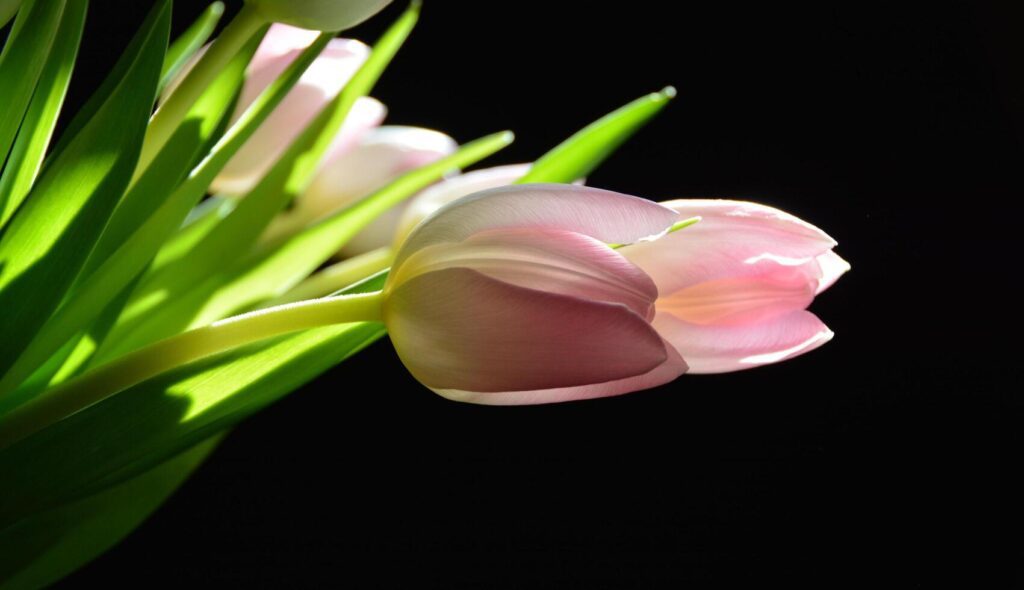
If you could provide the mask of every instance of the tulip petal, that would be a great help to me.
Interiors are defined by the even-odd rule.
[[[308,68],[282,102],[229,162],[213,184],[214,191],[221,194],[238,196],[246,194],[270,168],[291,142],[340,91],[369,56],[370,48],[357,40],[334,39]],[[271,28],[249,66],[248,76],[235,111],[234,120],[282,73],[315,38],[317,34],[281,25]],[[360,135],[368,128],[379,124],[384,115],[383,105],[371,99],[360,99],[354,106],[339,135],[339,142],[350,147],[353,134]]]
[[[393,276],[393,284],[402,284],[415,276],[449,268],[469,268],[494,279],[520,287],[586,299],[622,304],[644,319],[653,319],[653,304],[658,295],[657,287],[647,275],[606,244],[584,235],[567,231],[541,228],[514,228],[490,230],[476,234],[459,243],[439,243],[414,253]]]
[[[722,200],[678,200],[665,203],[686,218],[700,216],[700,222],[681,231],[670,234],[652,242],[643,242],[622,247],[623,254],[653,277],[663,296],[709,280],[764,275],[766,266],[804,266],[809,278],[817,281],[822,273],[814,259],[830,250],[836,243],[827,234],[800,219],[773,208],[753,203]]]
[[[686,360],[690,373],[718,373],[747,369],[788,359],[810,351],[830,340],[834,334],[814,314],[801,310],[789,313],[758,324],[734,326],[708,325],[704,326],[684,321],[667,312],[658,312],[653,323],[654,327]]]
[[[511,285],[468,269],[450,268],[417,276],[399,284],[386,299],[383,318],[397,352],[405,365],[417,379],[432,389],[494,392],[560,388],[601,383],[645,374],[665,362],[668,354],[661,338],[645,320],[621,305],[598,302]]]
[[[676,351],[666,342],[667,358],[663,363],[643,375],[583,386],[523,391],[493,392],[485,393],[451,389],[433,389],[437,393],[451,400],[486,405],[527,405],[564,402],[614,396],[659,386],[672,381],[687,371],[687,365]]]
[[[556,184],[535,184],[494,188],[460,199],[457,206],[443,207],[415,229],[398,252],[393,268],[398,268],[410,254],[435,243],[460,241],[475,233],[491,229],[520,227],[557,228],[587,235],[606,243],[630,243],[657,235],[667,230],[679,217],[671,209],[643,199],[590,187]]]
[[[447,179],[432,186],[421,192],[411,200],[396,228],[394,245],[396,249],[419,222],[444,205],[471,194],[488,189],[509,185],[526,174],[532,164],[516,164],[477,170]]]
[[[820,276],[816,290],[816,294],[820,293],[827,289],[838,280],[838,278],[850,270],[851,267],[849,263],[834,252],[830,251],[817,257],[816,261],[820,270]]]

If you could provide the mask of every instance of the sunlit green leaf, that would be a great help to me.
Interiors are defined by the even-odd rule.
[[[18,14],[8,40],[0,56],[0,163],[6,160],[45,65],[58,30],[66,4],[65,0],[26,0]],[[0,206],[0,210],[5,210],[7,206]]]
[[[211,36],[224,13],[224,4],[218,1],[210,4],[188,29],[171,44],[167,51],[161,73],[161,90],[165,87],[181,70]]]
[[[584,128],[537,160],[528,173],[517,182],[522,183],[557,182],[568,183],[588,175],[625,141],[663,109],[675,94],[674,88],[668,87],[661,91],[644,96],[612,112]]]
[[[87,107],[82,111],[89,116],[89,121],[70,125],[76,133],[56,148],[56,157],[47,164],[28,198],[9,223],[0,239],[0,309],[4,310],[4,321],[0,328],[0,370],[6,370],[29,342],[31,336],[55,309],[94,245],[132,175],[155,94],[169,29],[169,1],[157,3],[115,70],[116,81],[105,84],[101,91],[110,91],[103,103]]]
[[[0,529],[55,506],[88,496],[139,474],[232,425],[298,387],[384,334],[383,324],[357,323],[317,328],[247,346],[176,369],[125,390],[0,451],[0,473],[4,474],[5,488],[0,497]],[[382,288],[383,274],[346,291],[367,292]]]
[[[75,63],[86,15],[87,0],[70,0],[64,12],[48,58],[40,76],[17,138],[0,175],[0,228],[4,225],[28,193],[39,171],[52,134],[57,122]]]
[[[372,195],[306,229],[283,243],[267,249],[259,249],[238,265],[223,274],[225,284],[203,304],[201,311],[191,320],[190,327],[199,326],[242,311],[269,298],[280,294],[296,284],[325,262],[352,238],[381,214],[435,182],[451,171],[469,166],[507,146],[514,139],[510,132],[494,134],[464,145],[454,154],[406,174]]]
[[[286,95],[329,41],[330,35],[322,35],[320,39],[303,52],[287,70],[257,98],[207,158],[163,203],[150,217],[144,219],[145,209],[135,206],[139,219],[124,219],[116,239],[108,240],[109,248],[104,250],[105,239],[115,230],[108,228],[91,260],[97,261],[96,268],[79,283],[70,297],[45,324],[17,363],[0,382],[0,394],[13,389],[64,342],[86,327],[133,278],[143,270],[167,238],[182,222],[216,175]],[[248,52],[241,53],[226,74],[194,107],[199,112],[221,116],[229,105],[257,42],[257,38]],[[161,167],[153,166],[145,173],[126,198],[131,197],[139,186],[147,186],[149,176],[167,174]],[[204,140],[202,118],[197,118],[199,137],[186,136],[183,143],[194,148]],[[171,149],[178,144],[173,138],[164,148]],[[162,192],[157,183],[150,188],[158,195]],[[110,225],[115,226],[119,218],[116,212]],[[167,170],[173,171],[175,165],[168,163]],[[144,199],[146,195],[140,192],[139,199]],[[123,202],[118,212],[125,210]]]
[[[145,279],[138,289],[135,300],[126,308],[124,318],[115,328],[97,357],[97,362],[133,348],[139,343],[151,342],[178,330],[178,326],[187,325],[198,306],[210,292],[211,281],[246,254],[276,214],[310,182],[321,160],[355,101],[368,93],[412,30],[418,17],[418,6],[414,4],[392,25],[375,46],[369,58],[348,83],[336,99],[326,106],[288,148],[280,159],[250,193],[214,228],[204,236],[190,251]],[[161,329],[139,329],[139,321],[151,321]],[[172,301],[175,311],[170,311],[168,305]]]

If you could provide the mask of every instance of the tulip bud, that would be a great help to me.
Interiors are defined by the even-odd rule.
[[[413,229],[433,212],[458,199],[480,191],[510,185],[530,171],[531,164],[516,164],[477,170],[446,179],[422,191],[410,200],[395,228],[393,243],[396,250]]]
[[[447,398],[489,404],[547,403],[620,394],[665,383],[685,371],[685,362],[651,327],[658,290],[649,277],[606,243],[631,243],[666,231],[679,216],[669,208],[634,197],[575,185],[519,185],[480,192],[446,205],[414,229],[397,254],[384,291],[383,318],[399,357],[418,380]]]
[[[781,361],[808,352],[830,340],[834,334],[813,314],[805,310],[815,297],[836,281],[850,266],[831,250],[837,243],[819,228],[779,210],[755,203],[723,200],[680,200],[664,203],[686,218],[700,216],[700,223],[652,242],[632,244],[620,250],[623,255],[652,277],[659,290],[654,327],[686,360],[692,373],[712,373],[733,371]]]
[[[296,200],[294,208],[285,214],[277,225],[292,228],[309,223],[357,201],[386,186],[400,175],[451,154],[458,148],[456,142],[445,134],[429,129],[399,126],[385,126],[368,132],[352,149],[332,150],[325,158],[320,170],[304,194]],[[399,217],[404,209],[404,203],[383,214],[345,246],[344,255],[352,255],[390,244]]]
[[[355,26],[377,13],[389,4],[391,0],[246,0],[249,5],[253,6],[266,18],[272,21],[318,31],[339,31]]]
[[[347,39],[333,39],[309,67],[281,103],[228,163],[211,185],[211,191],[226,196],[242,196],[249,192],[286,150],[288,146],[324,107],[333,100],[368,57],[371,49],[359,41]],[[247,78],[240,95],[232,120],[237,120],[245,110],[317,37],[317,33],[285,25],[272,26],[257,50],[247,70]],[[353,146],[367,130],[379,124],[385,116],[386,108],[374,99],[368,97],[357,100],[330,149],[336,155]],[[201,53],[192,60],[166,89],[163,96],[168,96],[200,57]]]

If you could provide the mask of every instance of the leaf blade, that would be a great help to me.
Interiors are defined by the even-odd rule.
[[[156,5],[115,71],[121,77],[108,86],[110,93],[102,103],[86,109],[89,120],[76,126],[78,132],[57,148],[57,156],[43,171],[27,199],[0,236],[0,308],[5,310],[5,321],[0,328],[0,370],[6,371],[28,343],[30,337],[55,309],[81,268],[129,180],[135,165],[155,91],[169,27],[169,3],[165,0]],[[149,100],[138,100],[140,94]]]
[[[30,103],[0,178],[0,229],[4,226],[27,195],[42,165],[43,159],[59,116],[75,64],[85,20],[87,0],[70,0],[63,14],[48,58],[42,70]]]
[[[668,87],[658,92],[649,94],[635,100],[595,121],[566,140],[537,160],[526,175],[516,182],[520,184],[546,182],[572,182],[589,174],[624,142],[664,108],[675,95],[675,88]]]

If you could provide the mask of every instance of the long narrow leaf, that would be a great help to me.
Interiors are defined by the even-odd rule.
[[[644,96],[612,112],[584,128],[537,160],[528,173],[517,182],[521,183],[554,182],[570,182],[585,177],[640,128],[663,109],[675,95],[675,88],[667,87],[661,91]]]
[[[103,553],[131,532],[176,490],[216,446],[221,437],[215,436],[148,471],[138,476],[89,497],[36,514],[0,531],[0,577],[0,590],[46,587]]]
[[[381,214],[435,182],[451,171],[467,167],[489,156],[510,144],[513,138],[509,131],[488,136],[462,146],[456,153],[406,174],[372,195],[308,228],[270,251],[258,251],[224,274],[225,285],[204,303],[201,310],[190,322],[189,327],[200,326],[247,309],[272,297],[279,295],[305,278]]]
[[[161,79],[160,88],[163,89],[181,70],[211,36],[224,13],[224,3],[217,1],[209,5],[187,30],[172,43],[167,51],[161,73]]]
[[[47,61],[41,73],[27,112],[23,120],[15,143],[0,176],[0,228],[4,225],[27,195],[40,169],[65,97],[78,52],[88,4],[87,0],[70,0],[63,15]]]
[[[0,329],[0,370],[5,371],[21,353],[32,335],[53,312],[85,261],[128,183],[135,166],[155,93],[169,29],[169,1],[157,4],[122,59],[125,65],[114,70],[123,75],[111,85],[108,99],[97,107],[88,121],[80,124],[74,138],[65,142],[55,161],[47,165],[25,203],[11,220],[0,239],[0,305],[5,317]]]
[[[132,343],[155,340],[170,334],[163,329],[149,334],[137,328],[137,322],[152,320],[161,325],[174,327],[188,324],[195,310],[180,314],[186,302],[202,303],[203,296],[199,289],[208,293],[210,282],[227,267],[245,255],[276,214],[311,181],[323,156],[355,101],[367,94],[413,29],[418,17],[418,4],[414,3],[383,35],[368,59],[352,78],[337,98],[321,111],[285,152],[281,158],[267,174],[227,217],[200,240],[192,250],[145,280],[138,290],[135,300],[126,308],[124,317],[97,356],[97,362],[130,349]],[[168,304],[172,302],[175,310],[171,315]]]
[[[140,299],[149,304],[133,306],[131,314],[148,313],[148,307],[162,305],[156,297],[147,297],[150,293],[180,294],[181,288],[199,283],[246,253],[278,212],[310,183],[319,164],[356,100],[369,92],[413,29],[418,18],[418,4],[414,4],[393,24],[374,47],[371,55],[335,99],[325,107],[292,143],[278,161],[231,213],[188,254],[140,286]],[[218,252],[216,257],[209,256],[209,252]]]
[[[325,34],[309,48],[272,84],[257,99],[223,138],[207,158],[151,217],[136,220],[134,229],[128,221],[124,227],[135,231],[111,243],[112,253],[93,257],[101,263],[76,289],[68,300],[42,328],[17,363],[0,382],[0,395],[13,389],[65,341],[87,326],[125,285],[143,270],[167,238],[182,222],[216,175],[287,94],[305,70],[328,43],[330,36]],[[249,55],[238,56],[233,76],[229,74],[222,84],[228,89],[241,80]],[[218,95],[215,87],[207,98],[213,106],[226,107],[226,95]],[[149,174],[161,174],[156,167],[151,167],[136,186],[145,186]],[[196,107],[204,111],[205,98]],[[96,250],[103,252],[103,240]],[[175,145],[173,139],[166,147]]]
[[[58,30],[66,4],[65,0],[26,0],[18,13],[13,29],[0,57],[0,164],[6,160],[45,65]]]
[[[129,388],[0,451],[0,473],[4,474],[5,488],[0,497],[0,529],[58,505],[91,495],[139,474],[232,425],[298,387],[385,333],[382,325],[374,323],[353,323],[314,329],[269,340],[190,364]],[[382,275],[346,291],[352,293],[379,290],[383,284]]]

